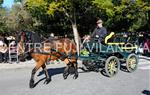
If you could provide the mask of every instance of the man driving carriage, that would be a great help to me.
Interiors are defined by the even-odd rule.
[[[103,43],[105,38],[107,34],[107,31],[105,27],[103,27],[103,21],[100,19],[98,19],[96,23],[97,25],[93,32],[90,36],[86,36],[84,39],[83,44],[85,42],[89,42],[91,39],[98,40],[99,43]]]
[[[88,45],[92,46],[92,52],[94,52],[98,49],[96,49],[96,45],[95,44],[93,48],[93,45],[91,45],[89,44],[93,43],[97,42],[95,43],[99,42],[97,43],[102,44],[100,43],[105,44],[104,42],[105,38],[107,35],[107,31],[105,27],[103,27],[102,23],[103,25],[103,21],[100,19],[98,19],[96,23],[97,25],[97,26],[94,30],[92,34],[90,36],[86,36],[83,41],[83,45],[80,47],[84,50],[81,50],[81,54],[82,53],[84,52],[86,56],[87,55],[89,54],[89,50],[88,52],[89,48],[87,45],[88,43]],[[90,51],[91,53],[91,50]]]
[[[100,44],[103,40],[104,41],[105,38],[107,34],[107,31],[105,27],[104,28],[102,24],[104,23],[103,22],[100,18],[99,21],[98,19],[96,23],[97,25],[97,26],[94,30],[91,36],[89,37],[92,38],[96,38]]]

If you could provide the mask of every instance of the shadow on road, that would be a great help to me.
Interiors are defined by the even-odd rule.
[[[47,69],[48,71],[48,73],[50,77],[54,75],[61,74],[62,74],[65,68],[66,67],[62,67],[60,68],[53,68]],[[35,88],[39,83],[45,79],[47,78],[45,77],[37,81],[34,85]],[[44,73],[43,69],[42,72],[41,70],[37,76],[40,76],[44,74]]]
[[[144,59],[148,61],[150,61],[150,58],[146,58],[142,57],[139,59]]]
[[[51,77],[58,74],[62,74],[64,71],[65,67],[61,67],[59,68],[51,68],[47,69],[49,76]],[[105,72],[104,74],[104,70],[98,71],[85,71],[80,67],[79,66],[78,70],[79,70],[79,69],[83,71],[78,71],[78,74],[79,73],[83,73],[96,72],[98,73],[99,72],[103,73],[101,74],[108,77],[106,74]],[[43,78],[37,81],[34,85],[35,88],[41,81],[42,81],[46,79],[46,77]],[[39,72],[37,76],[41,76],[41,75],[45,74],[43,70]]]
[[[35,88],[39,83],[45,79],[47,78],[45,77],[37,81],[34,85]]]
[[[142,94],[146,95],[150,95],[150,91],[149,90],[145,90],[141,92],[143,93]]]
[[[62,74],[65,68],[66,67],[62,67],[60,68],[51,68],[47,69],[49,76],[57,75],[58,74]],[[44,74],[44,73],[43,69],[41,72],[39,72],[38,76],[40,76]]]
[[[49,76],[53,76],[58,74],[62,74],[64,71],[65,67],[60,67],[62,68],[51,68],[47,69],[48,71]],[[42,72],[41,70],[37,76],[40,76],[44,74],[44,73],[43,69]],[[81,71],[78,73],[86,73],[88,72]],[[77,68],[80,69],[82,68]],[[89,70],[89,72],[90,72],[90,71]]]
[[[150,61],[150,55],[144,55],[140,57],[140,59],[144,59],[148,61]]]

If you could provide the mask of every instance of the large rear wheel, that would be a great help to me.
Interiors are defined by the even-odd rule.
[[[137,68],[138,62],[138,58],[135,54],[131,54],[127,57],[126,62],[126,67],[129,73],[130,71],[130,73],[136,70]]]
[[[113,56],[111,56],[106,60],[105,65],[105,70],[106,74],[108,77],[112,77],[118,73],[120,67],[120,63],[117,57]]]

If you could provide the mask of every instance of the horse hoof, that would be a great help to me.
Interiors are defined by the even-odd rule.
[[[64,80],[67,79],[67,76],[63,76]]]
[[[45,80],[44,84],[48,84],[51,80],[51,78],[49,78]]]
[[[64,80],[67,79],[67,78],[69,74],[64,74],[63,76]]]
[[[78,74],[76,75],[75,76],[74,74],[73,79],[77,79],[78,78]]]
[[[70,73],[64,73],[63,76],[64,79],[68,79],[67,78],[69,74]]]
[[[31,87],[29,88],[34,88],[34,84],[33,84],[29,86]]]
[[[30,85],[29,86],[30,88],[34,88],[35,84],[34,86],[34,81],[32,80],[30,80]]]

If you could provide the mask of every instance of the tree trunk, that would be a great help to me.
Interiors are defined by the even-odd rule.
[[[77,25],[73,23],[72,22],[72,26],[74,37],[74,38],[76,45],[77,52],[78,56],[80,52],[80,46],[79,42],[80,40],[77,28]]]

